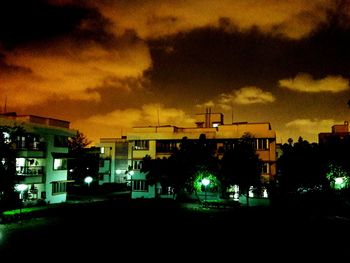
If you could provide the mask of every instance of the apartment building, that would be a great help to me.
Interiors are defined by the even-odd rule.
[[[220,113],[212,113],[209,109],[205,114],[196,114],[196,127],[184,128],[170,125],[160,126],[135,127],[127,134],[128,150],[128,163],[131,168],[130,170],[132,179],[132,198],[154,198],[158,192],[158,185],[148,185],[145,174],[140,171],[142,164],[142,160],[147,154],[153,159],[167,157],[171,155],[173,148],[179,148],[182,138],[186,137],[190,140],[198,140],[203,133],[207,139],[216,142],[216,155],[220,158],[225,150],[232,145],[246,133],[252,134],[256,151],[263,163],[261,174],[263,181],[268,182],[274,178],[276,174],[276,136],[275,131],[271,129],[271,126],[269,122],[257,123],[240,122],[229,124],[224,124],[224,116]]]
[[[122,138],[101,138],[100,143],[96,146],[100,148],[100,151],[99,184],[101,185],[105,183],[123,183],[130,182],[130,176],[127,174],[129,162],[128,159],[128,142],[125,136]]]
[[[25,130],[11,142],[16,152],[16,181],[17,185],[22,185],[25,189],[22,194],[25,201],[34,202],[42,200],[48,203],[56,203],[65,202],[67,196],[66,189],[67,183],[71,183],[67,178],[68,139],[68,137],[75,136],[76,131],[72,130],[68,121],[31,115],[18,115],[14,112],[10,113],[0,114],[0,126],[6,126],[10,127],[19,126]]]

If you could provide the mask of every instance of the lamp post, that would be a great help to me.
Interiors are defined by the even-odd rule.
[[[207,186],[210,184],[210,180],[206,178],[203,178],[201,182],[204,186],[205,188],[205,203],[207,200]]]
[[[21,219],[22,208],[23,192],[29,187],[25,184],[18,184],[15,186],[15,190],[19,192],[20,204],[20,212],[19,216]]]
[[[84,180],[85,184],[86,182],[88,186],[88,188],[90,188],[90,184],[93,180],[94,179],[90,176],[87,176]]]

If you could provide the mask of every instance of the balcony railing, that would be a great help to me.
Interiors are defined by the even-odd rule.
[[[16,166],[16,169],[17,175],[22,176],[40,176],[44,175],[44,166]]]

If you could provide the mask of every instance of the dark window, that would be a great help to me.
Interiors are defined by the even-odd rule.
[[[66,182],[53,182],[52,185],[52,194],[55,194],[66,193]]]
[[[64,136],[60,136],[56,135],[54,137],[54,146],[57,147],[68,147],[68,137]]]

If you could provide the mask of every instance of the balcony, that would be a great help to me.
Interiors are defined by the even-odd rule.
[[[36,157],[40,158],[45,157],[46,144],[42,142],[38,143],[28,143],[18,142],[17,141],[16,146],[17,157]]]
[[[18,176],[43,176],[44,174],[44,166],[16,166],[16,171]]]
[[[44,166],[16,166],[17,178],[18,183],[28,184],[39,183],[43,183],[44,181]]]

